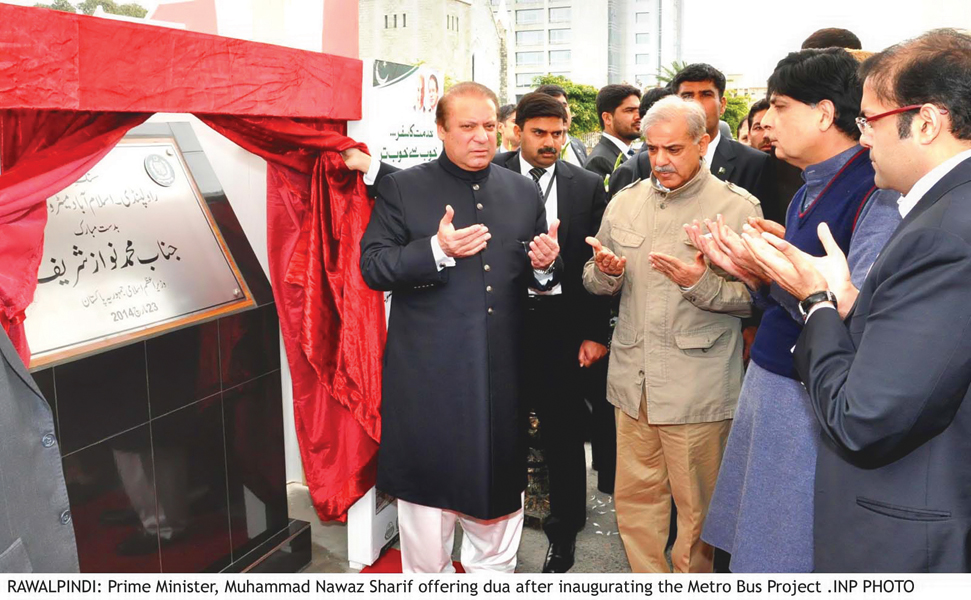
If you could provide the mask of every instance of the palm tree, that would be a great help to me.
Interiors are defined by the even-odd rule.
[[[657,74],[657,78],[659,85],[666,85],[670,83],[678,73],[688,65],[688,62],[675,60],[668,66],[664,66]]]

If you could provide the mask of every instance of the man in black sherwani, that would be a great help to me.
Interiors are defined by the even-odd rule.
[[[496,150],[497,97],[487,87],[469,82],[456,85],[440,100],[435,120],[445,149],[438,160],[388,175],[378,183],[376,206],[362,241],[361,273],[370,288],[393,291],[383,375],[382,436],[378,459],[378,489],[397,497],[404,572],[450,572],[453,525],[460,520],[464,533],[461,562],[467,571],[514,571],[523,520],[522,502],[526,479],[524,427],[519,397],[523,315],[528,288],[549,289],[558,282],[556,220],[548,230],[543,200],[536,185],[529,179],[491,163]]]

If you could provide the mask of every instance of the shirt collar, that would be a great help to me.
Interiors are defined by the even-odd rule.
[[[715,153],[717,146],[720,143],[721,137],[720,131],[710,142],[704,158],[710,171],[712,166]]]
[[[610,141],[620,149],[622,153],[626,155],[631,148],[631,144],[626,144],[618,138],[603,131],[602,136]]]
[[[532,178],[529,172],[534,167],[524,159],[520,150],[519,155],[519,159],[521,174]],[[539,181],[543,183],[548,183],[550,178],[553,176],[556,166],[555,162],[551,167],[545,168],[545,172]]]
[[[936,167],[919,179],[907,194],[901,197],[898,201],[898,209],[902,217],[906,217],[926,193],[959,164],[967,159],[971,158],[971,148],[954,156]]]

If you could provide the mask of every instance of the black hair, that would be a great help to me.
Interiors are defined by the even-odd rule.
[[[747,122],[749,128],[751,128],[754,115],[761,111],[767,110],[771,107],[768,98],[762,98],[753,104],[750,108],[747,117],[743,120]]]
[[[823,100],[830,100],[836,108],[834,123],[838,129],[853,139],[859,139],[860,133],[854,121],[859,112],[862,93],[862,83],[858,74],[859,64],[854,57],[842,48],[831,47],[824,49],[809,49],[791,53],[779,61],[767,84],[767,97],[774,94],[788,96],[804,104],[813,105]]]
[[[952,29],[936,29],[911,40],[890,47],[865,61],[860,69],[861,77],[871,85],[879,98],[886,104],[900,106],[931,104],[948,110],[952,135],[961,140],[971,140],[971,36]],[[914,112],[900,114],[897,121],[901,139],[909,137]]]
[[[604,87],[598,92],[596,99],[596,106],[601,129],[605,127],[603,116],[605,112],[613,114],[624,101],[631,96],[635,96],[640,100],[641,96],[641,92],[639,88],[625,84],[612,84]]]
[[[713,82],[719,93],[719,99],[724,96],[727,84],[726,79],[723,73],[709,64],[703,63],[695,63],[687,66],[677,73],[670,83],[669,86],[673,93],[677,93],[681,84],[685,82],[703,82],[708,81]]]
[[[640,117],[643,118],[649,109],[659,100],[674,93],[667,87],[657,87],[645,91],[641,99],[639,110]]]
[[[849,49],[862,49],[862,45],[860,39],[853,33],[847,29],[837,28],[825,28],[816,31],[807,38],[801,45],[801,49],[821,49],[835,47]]]
[[[532,92],[523,96],[515,108],[516,112],[515,122],[521,129],[525,129],[525,122],[533,118],[550,117],[556,117],[562,119],[565,125],[568,119],[566,108],[559,102],[548,94],[536,92]]]
[[[516,104],[510,103],[500,107],[497,114],[497,119],[500,123],[504,122],[515,112],[516,108]]]
[[[536,88],[535,93],[542,93],[551,96],[555,98],[562,97],[567,100],[569,100],[569,96],[563,87],[553,84],[545,84]]]

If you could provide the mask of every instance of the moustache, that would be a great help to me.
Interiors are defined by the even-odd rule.
[[[553,147],[543,147],[538,150],[538,153],[543,154],[557,154],[557,150]]]
[[[676,173],[676,169],[671,166],[660,166],[652,169],[656,173],[662,173],[671,174]]]

